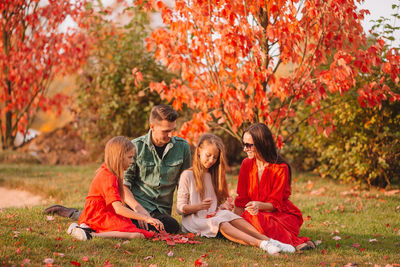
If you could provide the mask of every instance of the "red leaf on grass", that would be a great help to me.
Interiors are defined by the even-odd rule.
[[[355,243],[351,246],[355,248],[361,247],[360,246],[360,244],[356,243]]]
[[[173,240],[169,239],[166,240],[167,245],[174,246],[175,246],[175,242]]]
[[[327,251],[323,249],[324,250],[321,250],[322,255],[323,254],[327,254]]]
[[[83,256],[82,259],[82,261],[87,262],[89,261],[89,257],[87,256]]]
[[[200,257],[204,258],[208,256],[208,254],[204,254],[200,256]]]
[[[336,242],[336,247],[339,248],[339,244],[337,243]]]
[[[362,252],[366,249],[364,248],[362,248],[361,247],[360,252]]]
[[[183,262],[184,260],[185,262],[185,259],[181,257],[178,257],[178,260]]]
[[[79,262],[75,261],[70,261],[71,264],[75,266],[81,266],[81,264]]]
[[[195,266],[202,266],[202,259],[197,259],[195,262]]]
[[[21,254],[22,250],[19,246],[16,251],[16,254]]]
[[[346,236],[345,239],[349,239],[350,237],[351,236]]]
[[[124,250],[124,253],[129,255],[133,254],[132,253],[126,250]]]
[[[120,249],[121,243],[118,243],[114,245],[114,248],[118,249],[119,247]]]

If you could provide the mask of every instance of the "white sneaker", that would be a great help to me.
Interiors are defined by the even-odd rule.
[[[76,227],[72,229],[71,235],[77,239],[80,240],[84,241],[89,239],[89,236],[87,235],[91,235],[87,233],[82,229],[78,227]]]
[[[271,238],[269,241],[269,242],[273,244],[279,248],[280,248],[282,252],[293,253],[296,251],[295,247],[289,244],[283,243],[277,240],[275,240]]]
[[[269,253],[267,254],[273,255],[280,252],[281,250],[281,248],[280,248],[271,242],[264,240],[263,240],[260,245],[260,248]]]
[[[78,227],[78,224],[76,223],[70,223],[72,224],[68,227],[67,232],[69,234],[71,234],[74,228]]]

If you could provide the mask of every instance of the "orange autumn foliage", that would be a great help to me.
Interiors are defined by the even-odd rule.
[[[68,17],[75,21],[79,27],[84,14],[84,0],[75,1],[5,0],[0,2],[0,132],[2,149],[14,147],[13,142],[18,131],[24,133],[32,122],[36,112],[40,109],[45,111],[55,107],[60,113],[66,97],[60,94],[50,97],[45,94],[56,74],[62,76],[78,69],[87,54],[87,37],[77,28],[60,31],[60,26]]]
[[[319,104],[331,92],[345,93],[354,86],[358,75],[366,75],[378,67],[385,73],[390,73],[394,81],[399,82],[400,65],[398,52],[392,51],[384,63],[379,59],[385,43],[380,39],[371,47],[364,51],[366,36],[360,23],[369,11],[365,10],[358,11],[354,0],[332,0],[328,1],[312,0],[299,1],[295,0],[198,0],[192,1],[176,0],[174,7],[168,7],[160,1],[139,1],[147,10],[152,9],[160,11],[165,27],[154,30],[147,40],[147,49],[155,52],[155,58],[180,75],[168,86],[164,83],[152,83],[151,88],[159,93],[162,98],[168,100],[178,110],[185,106],[194,111],[192,119],[184,123],[180,133],[184,137],[192,141],[197,139],[199,135],[213,127],[221,127],[239,140],[244,127],[253,122],[266,122],[278,136],[280,124],[289,117],[297,115],[293,107],[296,102],[303,101],[319,110]],[[359,102],[363,105],[379,105],[382,99],[390,98],[394,101],[400,99],[383,81],[369,84],[359,90]],[[278,74],[281,66],[292,66],[288,74]]]

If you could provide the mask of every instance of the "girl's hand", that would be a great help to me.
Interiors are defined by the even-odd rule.
[[[205,200],[204,198],[200,204],[200,210],[208,210],[210,207],[212,203],[213,202],[211,198],[205,198]]]
[[[232,198],[230,197],[228,197],[226,201],[221,206],[220,204],[220,209],[222,210],[226,209],[224,210],[228,210],[232,211],[234,207]]]
[[[260,209],[261,203],[262,202],[256,201],[251,201],[247,203],[245,207],[245,210],[249,212],[251,216],[252,215],[257,215]]]
[[[157,219],[156,219],[152,217],[148,217],[146,220],[147,223],[153,225],[158,231],[162,231],[164,230],[164,226],[162,222]]]

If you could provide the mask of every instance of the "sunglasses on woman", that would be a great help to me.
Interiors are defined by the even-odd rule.
[[[248,143],[243,142],[243,144],[242,142],[243,148],[250,149],[254,146],[254,144]]]

